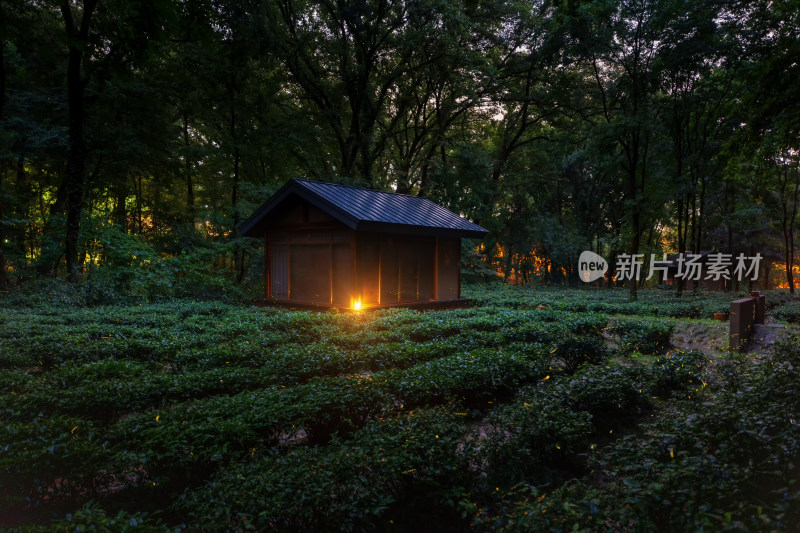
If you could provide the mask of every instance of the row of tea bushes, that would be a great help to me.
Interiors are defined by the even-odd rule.
[[[569,334],[595,334],[608,320],[600,315],[553,311],[541,312],[476,308],[424,313],[403,309],[391,309],[362,313],[331,313],[295,312],[278,309],[249,309],[184,301],[154,306],[145,311],[138,307],[124,308],[114,306],[79,310],[43,308],[24,310],[0,310],[0,368],[53,368],[67,362],[93,363],[108,358],[136,361],[147,364],[160,363],[191,369],[193,365],[213,366],[231,362],[251,366],[263,365],[271,357],[284,351],[313,350],[316,345],[321,353],[343,353],[370,364],[370,355],[361,353],[383,344],[400,343],[440,342],[455,337],[476,347],[518,340],[553,342]]]
[[[472,520],[479,530],[502,525],[503,521],[483,521],[498,501],[519,483],[552,488],[589,471],[588,457],[619,434],[634,431],[637,423],[653,413],[652,393],[665,366],[663,361],[640,367],[587,366],[574,375],[545,375],[530,385],[521,387],[510,403],[494,405],[485,416],[476,418],[459,402],[398,412],[384,412],[353,432],[334,436],[330,441],[315,446],[289,445],[283,453],[279,449],[238,458],[201,487],[187,489],[175,504],[181,515],[210,521],[211,529],[254,531],[269,530],[362,531],[395,527],[406,530],[468,529]],[[692,376],[673,382],[675,389],[690,389]],[[693,352],[698,369],[704,356]]]
[[[462,417],[445,407],[421,409],[373,420],[342,441],[336,440],[325,446],[294,446],[283,454],[265,454],[233,464],[200,489],[186,491],[175,503],[181,514],[213,531],[237,530],[250,531],[315,531],[388,529],[395,524],[421,530],[461,517],[452,510],[452,500],[458,499],[470,480],[469,449],[463,442],[469,428]]]
[[[1,441],[12,442],[0,457],[0,467],[7,475],[0,483],[0,488],[11,493],[15,485],[19,494],[29,493],[41,497],[59,480],[67,480],[66,492],[90,491],[96,477],[104,473],[147,472],[146,476],[133,476],[137,484],[147,478],[158,484],[173,486],[191,479],[201,479],[227,460],[274,446],[301,434],[307,442],[324,443],[337,434],[348,434],[382,413],[444,403],[450,398],[459,399],[477,408],[487,408],[497,395],[508,395],[525,383],[539,378],[546,370],[547,350],[537,350],[496,352],[484,349],[440,358],[405,370],[393,369],[373,374],[317,378],[296,386],[276,386],[204,398],[197,392],[188,400],[168,403],[122,418],[105,429],[95,410],[108,407],[108,400],[89,383],[61,395],[65,403],[54,402],[55,407],[74,414],[40,414],[24,417],[15,409],[12,417],[21,420],[0,426]],[[152,403],[154,389],[128,389],[128,395],[140,394],[136,399],[126,398],[127,402]],[[100,400],[99,405],[94,403],[95,392]],[[108,396],[114,399],[113,388]]]
[[[800,432],[797,427],[800,407],[795,390],[800,386],[800,343],[796,337],[777,346],[773,355],[740,361],[716,361],[704,366],[707,375],[697,375],[697,355],[692,353],[653,368],[662,377],[653,385],[660,386],[680,380],[686,384],[687,396],[676,395],[659,416],[646,420],[638,429],[589,457],[588,474],[546,493],[529,484],[507,492],[497,499],[498,514],[479,517],[474,526],[482,529],[586,532],[604,530],[659,531],[794,531],[800,520],[800,488],[797,484],[800,455]],[[695,375],[677,372],[691,365],[695,367]]]
[[[465,296],[473,299],[482,306],[508,309],[531,310],[543,305],[549,309],[573,312],[593,312],[612,315],[633,315],[678,318],[690,318],[711,319],[715,313],[729,312],[731,301],[737,298],[749,296],[749,292],[743,286],[738,293],[719,291],[697,291],[685,290],[682,296],[678,297],[674,289],[647,289],[639,291],[637,302],[628,302],[628,288],[602,289],[591,288],[571,289],[535,286],[525,287],[513,286],[497,283],[485,285],[466,285],[462,291]],[[765,292],[768,310],[775,308],[774,317],[785,316],[780,309],[786,307],[786,315],[797,316],[793,311],[797,307],[798,297],[785,290],[770,290]]]
[[[675,320],[657,319],[625,318],[627,319],[612,319],[605,330],[617,340],[618,350],[621,354],[628,355],[635,353],[639,353],[655,355],[666,353],[671,348],[670,337],[675,326]]]
[[[436,359],[410,368],[367,375],[317,379],[300,386],[274,388],[174,405],[169,409],[124,418],[102,437],[109,443],[87,448],[86,432],[99,430],[78,420],[62,419],[43,440],[56,442],[61,434],[70,453],[35,459],[40,467],[82,458],[82,466],[64,479],[98,483],[112,469],[131,497],[167,503],[161,516],[145,505],[116,516],[90,510],[105,521],[129,518],[154,530],[201,524],[209,530],[342,530],[451,528],[569,530],[576,524],[587,531],[628,525],[644,530],[655,524],[674,524],[679,529],[701,516],[722,528],[724,523],[706,515],[700,496],[679,500],[685,516],[648,497],[652,483],[664,484],[659,499],[680,486],[718,486],[717,476],[706,480],[708,461],[680,463],[683,456],[704,458],[711,450],[722,473],[731,469],[734,483],[752,483],[749,459],[743,453],[750,447],[772,456],[756,464],[758,473],[769,474],[763,465],[795,460],[797,447],[776,449],[771,439],[782,433],[773,414],[736,421],[734,405],[753,398],[753,414],[777,397],[783,410],[799,408],[792,391],[799,375],[785,362],[776,360],[716,362],[697,352],[673,353],[630,367],[594,365],[581,368],[573,375],[554,373],[545,364],[553,355],[524,343],[495,354],[485,350]],[[775,494],[764,496],[762,516],[774,521],[776,505],[768,506]],[[487,400],[490,390],[508,392],[510,403]],[[470,396],[484,409],[477,411],[464,404]],[[62,484],[64,493],[86,489]],[[39,477],[41,486],[51,490],[53,482]],[[595,472],[602,472],[603,486],[598,489]],[[522,380],[517,375],[527,367],[531,373]],[[677,462],[682,466],[678,474],[669,468]],[[761,430],[759,420],[772,421]],[[732,382],[737,393],[725,392]],[[53,527],[72,523],[64,519]]]

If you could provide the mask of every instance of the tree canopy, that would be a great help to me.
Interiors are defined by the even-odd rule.
[[[259,283],[263,272],[260,243],[237,235],[236,226],[284,182],[295,177],[338,182],[428,197],[488,228],[491,236],[462,256],[516,282],[578,283],[577,258],[584,249],[599,252],[613,264],[619,255],[712,251],[735,255],[761,253],[782,277],[772,283],[795,289],[800,180],[800,94],[800,2],[793,0],[719,2],[715,0],[526,1],[352,0],[204,0],[123,2],[119,0],[6,0],[0,8],[0,283],[12,285],[47,276],[100,281],[123,292],[168,290],[177,278],[228,279],[235,283]],[[633,300],[638,284],[627,282]]]

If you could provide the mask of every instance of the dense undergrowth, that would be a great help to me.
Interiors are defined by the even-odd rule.
[[[800,344],[787,340],[768,355],[731,354],[718,358],[669,346],[670,333],[677,320],[705,316],[730,300],[730,296],[677,300],[662,292],[644,291],[638,304],[627,304],[619,293],[470,287],[465,291],[479,303],[473,308],[423,313],[398,309],[359,313],[303,312],[208,301],[176,300],[153,304],[97,306],[79,309],[57,305],[3,306],[0,317],[0,526],[36,531],[113,530],[383,530],[682,531],[691,530],[790,531],[800,520],[800,490],[797,486]],[[768,296],[775,315],[797,303],[777,294]]]

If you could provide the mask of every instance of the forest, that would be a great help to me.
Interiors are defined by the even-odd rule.
[[[0,0],[0,533],[127,531],[148,533],[303,531],[667,533],[687,531],[796,532],[800,519],[800,273],[796,248],[800,202],[800,0]],[[413,235],[398,221],[365,229],[332,225],[322,200],[309,208],[304,195],[323,190],[353,203],[378,197],[457,220]],[[665,275],[680,252],[707,259],[706,272],[717,272],[724,255],[745,279],[711,285]],[[291,185],[275,227],[259,205]],[[644,257],[639,280],[614,266],[632,264]],[[293,283],[316,276],[298,295]],[[665,276],[647,280],[658,262]]]
[[[0,281],[7,289],[54,278],[87,282],[84,291],[152,296],[178,294],[185,285],[210,293],[250,288],[262,281],[262,242],[239,236],[236,227],[289,178],[302,177],[427,197],[491,230],[485,241],[464,247],[465,268],[519,283],[576,284],[577,257],[582,250],[596,250],[613,264],[620,253],[717,252],[765,256],[766,288],[795,288],[800,172],[798,167],[800,6],[796,1],[635,0],[613,1],[420,1],[107,0],[6,0],[0,6],[2,50],[0,81]]]

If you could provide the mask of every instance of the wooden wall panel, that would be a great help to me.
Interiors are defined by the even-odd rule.
[[[358,235],[356,243],[357,250],[356,253],[357,271],[356,278],[357,296],[361,296],[363,306],[373,306],[379,304],[379,277],[378,275],[380,266],[379,245],[379,241],[368,236]]]
[[[271,297],[281,299],[285,299],[289,297],[289,281],[288,246],[284,245],[272,245],[270,257],[270,289]]]
[[[332,276],[333,288],[332,303],[338,307],[351,307],[351,300],[354,296],[351,289],[351,255],[349,242],[348,244],[334,244],[331,249],[332,253]]]
[[[460,258],[460,240],[457,238],[440,238],[438,245],[438,275],[437,279],[438,297],[438,301],[454,300],[459,298]]]
[[[398,248],[394,238],[390,238],[380,242],[380,304],[382,305],[399,303],[399,295],[400,267],[398,253]]]
[[[289,251],[289,278],[290,288],[289,299],[296,301],[324,304],[330,304],[330,280],[331,258],[330,247],[325,245],[296,245],[292,244]]]

